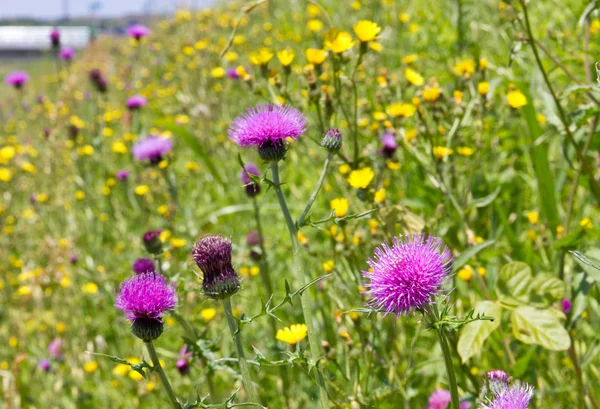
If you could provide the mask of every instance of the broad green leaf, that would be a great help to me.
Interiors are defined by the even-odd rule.
[[[530,295],[531,305],[538,307],[547,307],[564,297],[565,293],[565,283],[556,277],[548,274],[540,274],[535,276],[532,282]]]
[[[519,301],[524,302],[529,298],[532,281],[532,275],[530,267],[526,263],[520,262],[512,262],[505,265],[500,269],[498,278],[497,287],[500,298],[504,301],[518,300]]]
[[[513,328],[513,333],[516,338],[522,342],[528,344],[536,344],[541,346],[546,349],[556,351],[567,350],[570,346],[570,340],[568,332],[563,326],[560,321],[557,314],[549,310],[543,310],[528,306],[522,306],[515,309],[512,313],[511,317]]]
[[[551,171],[548,158],[548,142],[540,139],[542,132],[537,120],[536,112],[531,94],[526,91],[527,104],[521,109],[527,123],[530,145],[529,150],[537,182],[538,194],[537,194],[540,205],[542,216],[547,222],[552,233],[555,234],[556,228],[559,224],[559,220],[555,187],[555,179]]]
[[[493,202],[498,196],[501,190],[498,186],[492,193],[486,196],[479,198],[473,199],[470,205],[476,208],[482,208],[487,206]]]
[[[578,227],[577,229],[566,235],[562,237],[553,244],[553,248],[558,249],[571,249],[576,248],[579,243],[585,234],[585,229],[582,227]]]
[[[452,272],[456,272],[468,262],[472,258],[480,252],[486,248],[494,244],[496,240],[489,240],[474,246],[468,248],[455,258],[453,264]]]
[[[476,314],[479,313],[494,317],[494,321],[475,321],[464,326],[461,331],[459,340],[457,345],[457,349],[463,363],[475,354],[480,351],[485,341],[492,332],[500,325],[501,319],[501,308],[493,302],[489,301],[478,301],[474,308]]]

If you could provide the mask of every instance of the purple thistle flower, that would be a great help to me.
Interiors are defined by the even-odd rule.
[[[90,80],[99,92],[104,93],[107,91],[108,87],[108,82],[103,73],[98,69],[93,69],[89,72],[89,76]]]
[[[374,250],[374,258],[368,260],[368,265],[373,269],[373,273],[363,271],[363,276],[369,280],[367,293],[372,297],[368,304],[375,309],[380,310],[386,314],[393,313],[397,316],[404,315],[414,309],[422,309],[431,303],[431,299],[445,282],[450,272],[452,263],[452,254],[449,249],[445,247],[442,240],[434,236],[430,236],[426,239],[426,234],[413,234],[398,238],[394,238],[392,248],[386,242]]]
[[[10,86],[12,86],[16,89],[21,89],[29,80],[29,76],[26,72],[22,71],[16,71],[8,74],[5,78],[5,83]]]
[[[136,110],[141,108],[147,105],[148,102],[146,98],[142,96],[137,95],[131,97],[127,100],[126,104],[129,110]]]
[[[206,296],[215,299],[224,299],[234,294],[239,290],[240,284],[239,279],[232,265],[232,244],[230,240],[222,236],[214,235],[206,235],[197,241],[194,245],[192,252],[194,260],[203,273],[203,290]]]
[[[118,171],[116,174],[117,179],[123,181],[128,179],[129,173],[129,172],[125,170],[120,170],[122,171]]]
[[[150,136],[135,143],[132,150],[134,158],[140,161],[149,160],[152,165],[158,164],[162,159],[165,154],[172,150],[173,142],[171,138],[164,138],[156,136]]]
[[[137,24],[130,26],[127,30],[127,35],[133,38],[138,41],[144,37],[148,36],[150,33],[150,29],[143,25],[139,24]]]
[[[167,282],[164,276],[154,271],[135,275],[131,278],[124,281],[120,286],[119,292],[114,305],[123,312],[132,324],[132,330],[135,335],[146,342],[151,341],[159,337],[163,330],[162,318],[165,312],[169,310],[173,310],[177,304],[177,298],[175,290],[175,284]]]
[[[533,396],[533,387],[524,382],[517,382],[509,388],[507,388],[494,397],[493,401],[486,405],[482,406],[482,409],[527,409],[529,403]]]
[[[74,58],[75,52],[72,48],[67,48],[69,47],[61,49],[61,50],[59,54],[59,58],[64,61],[70,61]]]
[[[286,105],[281,106],[272,104],[260,104],[255,107],[249,108],[246,113],[234,119],[228,131],[229,139],[241,147],[254,146],[258,148],[261,158],[265,160],[281,160],[285,154],[285,139],[290,138],[296,140],[303,135],[307,127],[306,119],[300,111],[293,107]]]
[[[48,346],[48,352],[51,357],[56,359],[60,359],[62,356],[62,348],[63,342],[60,338],[56,338],[52,340]]]
[[[72,264],[73,264],[77,263],[78,259],[77,255],[73,254],[72,253],[69,257],[69,259],[71,263]]]
[[[56,49],[60,46],[60,31],[56,27],[52,29],[49,36],[51,43],[52,47]]]
[[[572,308],[572,302],[568,299],[564,298],[562,301],[562,308],[564,313],[568,315],[570,312]]]
[[[51,365],[49,360],[47,359],[42,359],[38,364],[38,368],[43,371],[45,372],[49,372],[51,368]]]
[[[251,248],[250,252],[250,256],[252,259],[257,261],[261,259],[262,255],[261,251],[259,247],[260,247],[262,241],[259,233],[257,230],[253,230],[248,232],[246,238],[246,242],[247,246]]]
[[[490,390],[493,395],[497,395],[508,388],[511,378],[505,371],[501,370],[492,370],[487,373],[487,384],[484,384],[484,395],[487,394],[487,388],[488,384]]]
[[[148,258],[139,258],[133,263],[132,267],[133,271],[137,274],[156,271],[155,266],[155,265],[152,259]]]
[[[342,137],[341,133],[338,129],[332,128],[327,131],[323,138],[321,142],[321,146],[325,148],[331,153],[336,153],[341,149],[342,145]]]
[[[381,138],[382,146],[383,144],[383,148],[377,152],[382,156],[387,159],[393,158],[394,155],[398,147],[398,145],[394,135],[389,132],[385,132]]]
[[[238,79],[241,77],[238,72],[236,67],[232,67],[232,68],[227,69],[226,74],[229,78],[234,79]]]

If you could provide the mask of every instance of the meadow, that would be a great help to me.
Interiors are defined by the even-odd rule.
[[[124,37],[99,36],[89,47],[71,54],[60,45],[60,30],[48,34],[54,48],[41,60],[0,64],[0,151],[0,408],[269,408],[470,409],[600,408],[600,292],[599,212],[600,196],[600,94],[595,67],[600,25],[597,1],[354,0],[260,1],[222,3],[201,11],[182,10],[147,26],[133,26]]]

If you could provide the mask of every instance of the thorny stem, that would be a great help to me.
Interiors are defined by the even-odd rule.
[[[452,409],[460,409],[460,407],[456,377],[453,365],[451,352],[443,324],[436,329],[440,343],[448,376],[449,387],[451,395]],[[437,308],[434,304],[432,310],[429,314],[433,324],[439,320]]]
[[[245,355],[238,331],[238,327],[233,315],[230,298],[229,297],[222,300],[223,306],[231,334],[236,348],[240,370],[243,382],[250,401],[258,405],[258,398],[252,382]]]
[[[145,343],[147,349],[153,364],[154,371],[157,372],[162,384],[166,391],[170,401],[174,409],[181,409],[181,405],[180,405],[161,365],[152,341]]]
[[[328,396],[326,391],[324,378],[318,365],[319,355],[320,350],[315,331],[315,324],[313,320],[312,309],[312,301],[310,291],[307,290],[301,293],[301,304],[304,317],[307,328],[312,360],[314,367],[316,381],[319,389],[320,405],[321,409],[329,409]],[[273,183],[280,206],[285,219],[292,244],[297,281],[302,282],[306,281],[307,275],[305,271],[300,245],[298,241],[296,226],[291,216],[284,196],[281,187],[278,162],[274,161],[271,164]]]
[[[299,218],[297,222],[297,228],[299,229],[304,226],[307,215],[319,192],[324,182],[328,169],[330,162],[333,157],[333,153],[328,153],[327,157],[323,166],[323,168],[314,190],[311,195],[307,204],[303,212]]]

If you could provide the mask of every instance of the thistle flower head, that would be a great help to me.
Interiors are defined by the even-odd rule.
[[[428,404],[427,409],[446,409],[449,404],[450,404],[451,400],[451,394],[448,390],[440,389],[436,389],[430,396],[428,400]]]
[[[93,69],[89,72],[89,76],[91,83],[97,88],[98,92],[103,93],[107,92],[108,88],[108,82],[101,70],[97,69]]]
[[[149,160],[151,164],[156,165],[162,160],[163,156],[172,150],[173,143],[171,138],[164,138],[156,136],[150,136],[135,143],[132,150],[134,158],[139,161]]]
[[[131,97],[127,100],[126,104],[129,110],[136,110],[141,108],[147,105],[148,102],[146,98],[142,96],[136,95]]]
[[[285,141],[287,137],[296,140],[306,131],[307,124],[304,115],[297,109],[287,105],[260,104],[255,107],[249,108],[246,113],[236,118],[232,123],[228,131],[229,138],[240,147],[254,146],[258,148],[260,156],[265,160],[280,160],[285,154]]]
[[[206,296],[215,299],[224,299],[234,294],[239,290],[240,284],[239,279],[232,265],[232,244],[230,240],[222,236],[214,235],[206,235],[197,241],[194,245],[192,252],[194,260],[203,273],[203,290]]]
[[[59,338],[55,338],[49,343],[48,347],[48,351],[49,355],[53,358],[58,359],[62,357],[62,349],[63,341]]]
[[[60,31],[56,27],[51,30],[49,37],[51,42],[52,48],[56,49],[60,47]]]
[[[43,371],[45,372],[49,372],[51,368],[51,364],[49,360],[47,359],[42,359],[38,364],[38,368]]]
[[[331,128],[333,129],[328,130],[322,140],[321,145],[325,148],[331,153],[336,153],[341,149],[342,143],[342,136],[339,130]]]
[[[260,193],[260,185],[253,182],[251,178],[247,175],[251,175],[259,177],[260,176],[260,172],[257,166],[253,164],[249,163],[244,166],[244,169],[240,169],[240,181],[244,184],[246,192],[249,197],[254,197]]]
[[[121,170],[116,173],[116,175],[117,179],[123,181],[123,180],[127,180],[129,175],[129,172],[125,170]]]
[[[482,409],[527,409],[530,401],[533,396],[533,387],[524,382],[519,381],[494,396],[493,400],[486,405],[482,406]]]
[[[132,267],[133,271],[137,274],[139,274],[147,272],[151,272],[155,271],[155,265],[152,259],[148,258],[139,258],[133,263]]]
[[[383,157],[388,159],[393,157],[398,147],[398,145],[394,135],[389,132],[385,132],[381,138],[382,146],[383,144],[383,149],[377,152]]]
[[[148,36],[150,33],[150,29],[143,25],[139,24],[137,24],[130,26],[127,30],[127,34],[128,36],[133,38],[138,41],[144,37]]]
[[[162,250],[162,242],[160,238],[160,235],[163,231],[159,229],[160,230],[149,231],[143,234],[143,243],[147,251],[152,254],[159,254]]]
[[[131,278],[124,281],[120,286],[119,293],[116,299],[115,306],[123,312],[132,324],[132,330],[135,335],[147,342],[157,338],[162,332],[162,317],[166,311],[174,309],[177,303],[177,298],[174,284],[167,282],[164,276],[155,272],[148,272],[135,275]]]
[[[17,89],[21,89],[29,80],[29,76],[26,72],[22,71],[17,71],[10,73],[5,77],[5,81],[7,85],[12,86]]]
[[[372,268],[373,272],[363,272],[363,276],[369,280],[367,293],[372,297],[368,305],[387,314],[393,313],[397,316],[406,314],[415,309],[422,309],[431,303],[432,296],[436,295],[450,273],[452,261],[452,254],[439,238],[432,236],[427,238],[425,234],[414,234],[403,237],[394,237],[392,248],[385,243],[374,251],[374,258],[368,260],[368,265]]]
[[[483,390],[483,395],[487,395],[487,387],[488,385],[490,390],[493,395],[497,395],[508,388],[511,378],[505,371],[501,370],[492,370],[487,373],[487,383],[484,383]]]
[[[75,52],[74,51],[72,48],[67,48],[69,47],[61,49],[61,50],[59,54],[59,58],[64,61],[71,61],[74,57]]]

